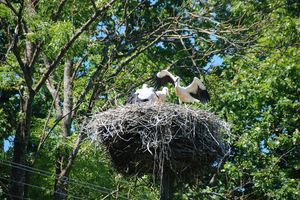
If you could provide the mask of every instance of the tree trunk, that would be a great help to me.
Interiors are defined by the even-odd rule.
[[[67,60],[69,61],[66,61],[64,69],[64,98],[63,113],[64,119],[63,117],[62,133],[63,137],[67,137],[70,136],[71,132],[72,114],[73,101],[72,94],[72,73],[73,63],[71,60]]]
[[[56,168],[56,175],[58,176],[56,180],[55,178],[54,191],[54,199],[57,200],[63,200],[67,199],[67,180],[62,177],[65,177],[61,175],[62,173],[62,165],[66,165],[64,163],[64,158],[67,156],[62,154],[65,154],[62,152],[60,152],[61,148],[57,149],[56,160],[55,166]]]
[[[63,117],[62,130],[62,135],[65,140],[71,135],[72,112],[73,103],[72,92],[72,73],[73,63],[71,60],[67,60],[65,64],[64,71],[64,96],[63,113],[64,119]],[[58,148],[56,156],[56,175],[58,175],[58,177],[55,181],[54,189],[55,193],[54,198],[56,200],[62,200],[67,199],[67,183],[66,176],[68,176],[69,175],[64,173],[65,169],[67,166],[69,155],[68,151],[65,146],[61,146],[63,147]]]
[[[24,60],[19,63],[22,70],[26,85],[27,90],[21,99],[21,117],[15,136],[14,141],[14,145],[13,162],[19,164],[12,167],[11,178],[11,184],[10,193],[15,197],[12,199],[17,199],[24,198],[25,194],[28,189],[26,184],[29,179],[29,174],[25,170],[21,169],[22,165],[27,165],[26,161],[28,142],[30,137],[30,133],[32,114],[32,110],[35,93],[32,89],[33,80],[32,82],[33,65],[30,68],[30,62],[34,63],[33,60],[33,53],[36,46],[30,41],[26,41],[24,56]],[[38,1],[34,0],[30,0],[28,8],[28,15],[32,17],[35,13],[34,3]],[[30,31],[25,24],[22,28],[25,33],[27,33]],[[18,50],[15,53],[20,57]],[[21,6],[24,7],[24,1]]]
[[[25,174],[24,170],[19,167],[23,167],[21,165],[26,165],[27,147],[30,134],[30,129],[32,112],[32,108],[34,96],[34,94],[30,93],[29,92],[28,97],[26,97],[22,102],[22,113],[23,115],[19,123],[18,128],[15,135],[14,144],[13,162],[19,164],[19,165],[20,166],[13,165],[12,168],[11,177],[12,181],[10,191],[11,194],[15,196],[23,197],[24,193]]]

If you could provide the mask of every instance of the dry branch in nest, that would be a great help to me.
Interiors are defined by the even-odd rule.
[[[171,171],[174,176],[177,180],[192,180],[195,176],[205,181],[211,173],[215,171],[218,165],[228,150],[228,146],[224,142],[222,138],[224,134],[229,134],[226,124],[213,114],[203,110],[189,108],[185,106],[170,104],[145,104],[128,105],[103,112],[94,114],[87,128],[91,139],[98,141],[106,147],[110,155],[112,163],[117,170],[125,175],[141,175],[150,173],[161,179],[164,170]]]

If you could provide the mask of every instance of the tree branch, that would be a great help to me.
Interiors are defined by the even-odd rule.
[[[73,82],[76,76],[76,74],[78,70],[81,65],[85,60],[87,57],[87,55],[84,55],[82,59],[75,65],[73,74],[72,75],[72,79],[71,77],[72,82]]]
[[[53,82],[54,82],[52,77],[50,75],[46,82],[46,85],[54,101],[54,105],[56,112],[56,119],[60,119],[62,116],[62,109],[60,105],[61,100],[58,93],[60,85],[56,88]],[[44,63],[47,68],[49,68],[50,64],[45,55],[44,57]]]
[[[14,54],[21,69],[22,70],[26,85],[27,86],[30,93],[34,93],[33,89],[32,88],[32,79],[30,71],[23,61],[21,57],[21,56],[18,45],[17,45],[19,38],[20,34],[21,36],[22,19],[22,15],[24,8],[24,3],[25,2],[21,1],[19,10],[16,13],[18,18],[16,27],[12,37],[11,43],[8,49],[12,49],[13,54]],[[7,5],[10,5],[12,9],[13,7],[10,2],[6,1],[7,3]]]
[[[92,5],[95,11],[97,11],[97,7],[94,0],[91,0]]]
[[[18,12],[17,11],[12,5],[10,1],[6,0],[1,0],[0,3],[4,4],[5,5],[12,10],[13,13],[17,16],[18,16]]]
[[[226,198],[224,194],[222,194],[214,192],[201,192],[198,194],[203,195],[208,196],[206,195],[213,196],[217,196],[224,200],[228,200],[230,199]]]
[[[41,78],[38,82],[34,87],[34,91],[36,92],[39,91],[39,90],[45,82],[49,76],[57,66],[60,62],[64,56],[73,44],[77,39],[99,16],[105,11],[112,6],[112,4],[117,0],[111,0],[110,3],[108,3],[101,9],[94,13],[92,17],[83,24],[74,34],[71,38],[62,48],[58,54],[55,59],[51,64],[48,70],[43,74]]]
[[[166,23],[168,24],[164,24],[161,26],[156,30],[150,34],[149,33],[149,38],[157,32],[164,28],[165,28],[165,26],[169,25],[169,26],[166,31],[163,32],[159,35],[151,42],[147,45],[141,48],[136,50],[133,54],[122,62],[120,64],[116,72],[109,76],[106,80],[108,80],[114,77],[122,71],[123,67],[127,65],[129,63],[139,55],[145,51],[146,50],[153,46],[157,41],[167,33],[170,32],[169,28],[172,24],[170,23]]]
[[[183,47],[189,56],[193,64],[193,65],[200,75],[203,75],[201,71],[199,70],[195,61],[193,57],[194,57],[194,55],[190,53],[185,44],[182,38],[183,37],[180,37],[180,41]]]
[[[64,6],[67,1],[68,0],[62,0],[59,5],[58,8],[58,9],[54,14],[53,12],[52,19],[53,21],[57,21],[62,10]]]
[[[59,89],[61,85],[61,82],[60,82],[57,89],[55,95],[54,93],[52,104],[50,109],[48,113],[47,119],[44,125],[44,127],[41,135],[40,136],[40,140],[37,149],[35,153],[35,155],[31,163],[32,167],[35,163],[35,162],[39,156],[40,151],[42,148],[44,144],[50,133],[49,131],[46,135],[46,129],[50,120],[51,114],[53,107],[56,109],[55,107],[57,103],[57,98],[59,97],[58,92]],[[56,111],[57,113],[57,110]]]
[[[33,69],[33,67],[35,64],[37,60],[37,59],[39,56],[42,49],[43,42],[39,42],[36,46],[35,44],[35,48],[31,59],[28,66],[29,69]]]
[[[55,104],[56,115],[56,119],[60,119],[62,115],[62,109],[60,105],[61,100],[60,99],[60,98],[58,94],[58,89],[59,87],[56,88],[53,82],[53,80],[51,76],[47,79],[46,84],[46,85],[53,99],[54,101],[55,99],[55,102],[54,106]]]
[[[79,132],[79,134],[75,143],[73,146],[73,148],[72,152],[69,157],[68,160],[66,167],[61,171],[60,176],[60,177],[67,176],[68,176],[71,170],[71,168],[77,155],[80,148],[80,146],[82,142],[86,136],[86,135],[84,128],[85,124],[86,126],[87,120],[88,119],[84,118],[82,124],[81,123],[81,128]]]
[[[87,94],[92,88],[95,81],[99,76],[103,67],[107,65],[109,58],[108,54],[109,52],[109,47],[110,43],[106,43],[102,53],[103,57],[103,59],[99,65],[97,69],[89,80],[85,87],[81,93],[75,105],[76,109],[77,111],[77,109],[82,102],[83,102],[84,98]],[[76,110],[74,113],[75,116],[76,112]]]

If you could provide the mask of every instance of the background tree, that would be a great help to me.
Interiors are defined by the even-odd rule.
[[[212,97],[210,108],[232,124],[232,139],[233,152],[228,161],[221,170],[215,185],[208,188],[201,184],[191,188],[183,188],[180,198],[190,195],[217,195],[226,197],[257,198],[262,196],[273,198],[296,198],[299,179],[299,160],[296,156],[299,151],[298,111],[299,91],[299,60],[296,56],[299,52],[299,4],[292,1],[249,2],[231,1],[126,1],[84,1],[76,0],[50,1],[36,0],[16,1],[0,0],[0,61],[1,80],[0,95],[0,121],[1,141],[15,140],[7,151],[2,152],[0,186],[5,193],[16,199],[26,197],[64,199],[81,197],[85,199],[95,199],[100,197],[131,198],[154,198],[158,191],[152,184],[149,188],[148,177],[127,181],[113,171],[102,150],[90,145],[82,128],[87,121],[88,114],[97,110],[105,110],[123,102],[127,94],[150,79],[155,72],[168,67],[189,82],[193,76],[204,76]],[[214,62],[216,56],[225,59],[221,66],[214,66],[209,62]],[[175,102],[175,97],[169,100]]]
[[[186,193],[192,195],[200,195],[208,199],[212,196],[222,199],[299,199],[299,156],[299,87],[300,65],[299,58],[295,55],[299,54],[299,11],[299,3],[291,1],[263,1],[243,3],[238,1],[233,1],[230,8],[234,16],[243,16],[243,23],[249,24],[260,23],[259,28],[254,32],[257,40],[245,51],[225,56],[223,65],[213,68],[211,72],[207,78],[214,88],[214,94],[212,102],[212,107],[220,116],[229,121],[232,127],[232,153],[223,168],[220,169],[219,180],[209,187],[203,185],[197,189],[193,188],[191,193]],[[253,34],[250,29],[246,34]]]

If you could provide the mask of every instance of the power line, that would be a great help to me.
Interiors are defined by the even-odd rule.
[[[21,166],[23,170],[23,167],[27,169],[37,171],[38,173],[36,174],[44,174],[48,176],[57,176],[55,177],[59,178],[59,175],[54,174],[44,170],[37,168],[31,167],[27,165],[20,164],[12,161],[6,160],[0,158],[0,161],[9,163],[13,165],[14,168],[16,166],[14,165]],[[92,186],[94,186],[105,189],[107,188],[103,188],[103,187],[92,184],[86,182],[80,181],[76,179],[64,176],[61,176],[61,178],[68,180],[74,181],[75,182],[84,184],[83,186],[85,186],[85,184],[91,185]],[[120,180],[122,181],[119,182],[122,182],[126,184],[128,184],[128,182]],[[106,176],[100,175],[99,177],[107,178],[106,177]],[[106,189],[109,190],[110,192],[113,190]],[[37,172],[32,172],[35,173]]]
[[[23,170],[29,172],[39,175],[50,177],[54,175],[49,175],[39,172],[37,172],[32,170],[17,166],[13,166],[12,164],[2,163],[4,165],[15,168]],[[94,188],[89,188],[92,189],[93,189],[99,192],[107,193],[109,191],[111,191],[111,190],[104,188],[100,187],[103,189],[109,190],[108,191],[98,190]],[[84,187],[89,187],[75,182],[71,182],[67,180],[64,180],[69,183],[73,183]],[[57,177],[53,177],[53,178],[58,179]],[[96,186],[99,187],[101,186]]]
[[[27,183],[16,181],[8,179],[10,178],[0,177],[0,179],[5,179],[3,180],[11,181],[15,183],[26,185],[30,187],[31,187],[43,190],[57,194],[65,195],[67,194],[51,190],[44,187],[39,186]],[[68,194],[68,196],[75,199],[84,200],[83,198]]]
[[[19,169],[32,173],[48,177],[53,177],[54,179],[58,179],[59,177],[59,176],[43,170],[36,168],[35,168],[20,164],[10,161],[0,159],[2,164],[7,166]],[[81,186],[101,193],[110,194],[113,190],[103,187],[93,184],[76,180],[77,179],[73,179],[63,176],[62,175],[63,180],[65,177],[65,181],[71,184],[73,184]],[[127,198],[121,195],[119,197],[123,199],[127,199]]]
[[[54,175],[49,175],[39,172],[34,171],[32,170],[17,166],[11,165],[13,164],[1,163],[4,165],[15,168],[19,169],[32,173],[39,175],[48,177],[52,177]],[[65,181],[67,182],[71,184],[71,183],[77,185],[92,189],[96,191],[105,193],[109,193],[110,190],[105,188],[103,188],[101,187],[104,190],[99,190],[98,190],[94,188],[92,188],[88,186],[78,183],[66,180]],[[52,178],[58,179],[58,177],[54,177]],[[104,189],[109,190],[107,191],[103,191],[105,190]],[[99,187],[101,186],[96,186]]]
[[[20,196],[9,194],[4,192],[0,193],[3,194],[11,198],[11,197],[23,200],[32,200],[29,198],[25,198]]]

